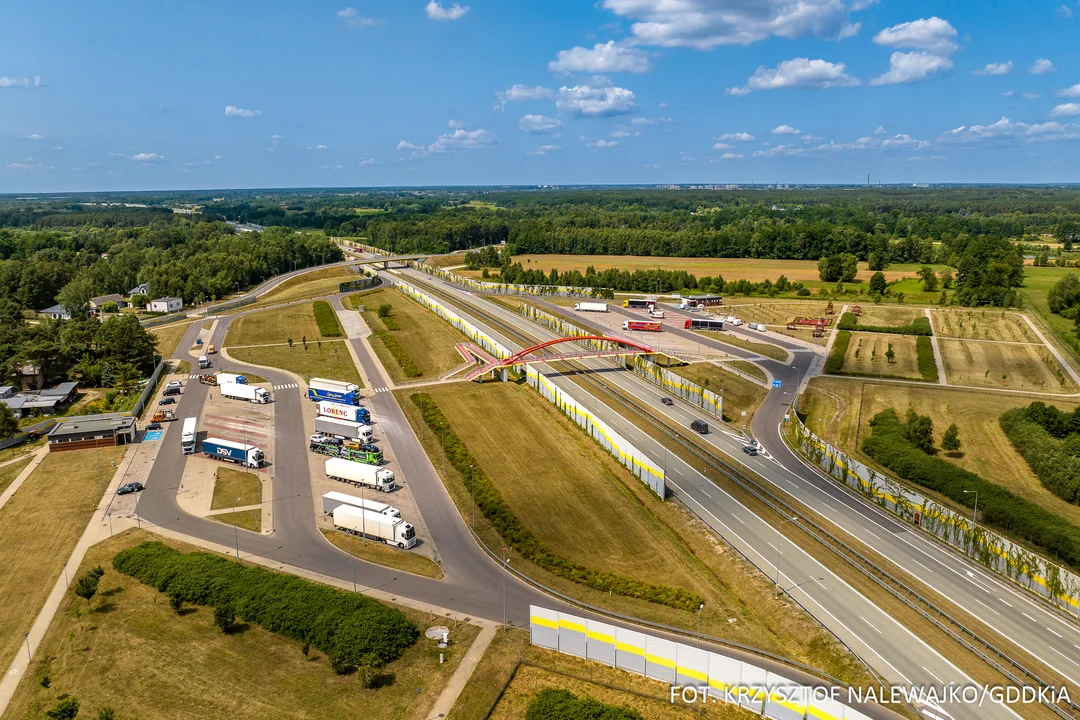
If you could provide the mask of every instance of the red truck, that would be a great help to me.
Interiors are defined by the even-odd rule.
[[[622,325],[623,330],[658,332],[662,332],[662,324],[658,322],[634,321],[624,321]]]

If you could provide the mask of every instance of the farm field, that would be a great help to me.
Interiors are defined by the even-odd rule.
[[[758,409],[768,393],[767,389],[735,374],[726,371],[717,365],[705,361],[684,366],[668,368],[673,372],[715,392],[723,392],[723,414],[729,422],[740,424],[744,422],[741,414],[745,412],[748,419]],[[741,363],[753,367],[758,373],[762,371],[751,363]],[[740,370],[749,370],[740,366]]]
[[[1038,346],[951,339],[940,339],[939,343],[948,382],[957,385],[969,385],[1064,394],[1077,392],[1076,385],[1058,363],[1047,348]]]
[[[255,312],[236,319],[230,325],[222,346],[229,347],[286,343],[290,338],[298,345],[305,336],[309,343],[321,337],[313,309],[314,303],[304,303],[275,309]]]
[[[748,298],[746,302],[733,302],[715,310],[715,314],[722,315],[732,314],[747,323],[764,323],[768,325],[783,325],[798,316],[815,318],[824,317],[830,319],[829,328],[836,322],[842,304],[838,300],[834,305],[837,314],[826,316],[827,301],[785,301],[771,302],[753,301]]]
[[[465,363],[455,348],[455,344],[467,341],[465,336],[431,312],[399,291],[387,289],[364,295],[362,302],[366,309],[362,317],[376,335],[387,333],[394,338],[425,378],[435,378],[446,372]],[[378,337],[373,337],[371,344],[383,365],[394,381],[399,382],[407,378],[397,361]],[[378,318],[377,309],[382,304],[388,304],[392,307],[390,318]]]
[[[994,309],[980,310],[965,310],[948,308],[931,310],[935,333],[942,337],[948,337],[1036,343],[1040,342],[1025,320],[1014,312]]]
[[[810,381],[801,406],[808,414],[806,425],[821,437],[862,460],[868,461],[857,449],[856,434],[860,441],[870,434],[869,421],[879,411],[892,407],[903,416],[909,406],[933,420],[935,442],[939,444],[944,431],[952,422],[957,424],[962,445],[959,455],[941,457],[1000,485],[1025,498],[1041,505],[1080,526],[1080,506],[1069,503],[1050,492],[1039,481],[1002,431],[997,418],[1008,409],[1029,405],[1034,399],[997,393],[982,393],[931,386],[924,387],[837,378],[817,377]],[[1066,411],[1074,410],[1078,403],[1060,401],[1048,402]],[[861,425],[856,432],[856,418],[861,416]]]
[[[213,625],[213,608],[187,605],[179,616],[171,610],[167,598],[153,588],[113,570],[110,559],[121,550],[152,538],[189,552],[197,549],[134,529],[91,548],[79,570],[70,569],[73,578],[98,564],[106,571],[89,613],[86,601],[68,592],[36,656],[49,660],[35,662],[20,683],[3,719],[42,717],[65,692],[83,703],[79,717],[94,718],[103,707],[113,708],[117,718],[151,720],[228,717],[237,720],[279,720],[301,717],[311,720],[338,720],[345,717],[425,717],[479,631],[475,626],[460,624],[451,634],[451,646],[443,651],[424,638],[385,668],[395,681],[377,689],[365,690],[354,675],[336,676],[323,653],[314,649],[305,657],[301,643],[242,622],[228,635]],[[423,630],[429,625],[427,614],[399,608]],[[39,681],[48,674],[51,686],[45,689]],[[446,653],[446,663],[439,665],[439,652]]]
[[[532,389],[518,384],[492,383],[480,385],[437,385],[424,388],[438,406],[522,523],[552,550],[586,565],[644,581],[692,590],[706,598],[701,620],[702,631],[805,659],[840,676],[861,676],[847,655],[834,646],[807,615],[763,601],[771,591],[767,579],[748,566],[710,532],[694,522],[686,511],[663,502]],[[555,576],[513,554],[514,566],[537,580],[589,602],[657,621],[688,628],[697,619],[692,613],[618,595],[611,596]],[[470,517],[471,503],[460,474],[447,462],[443,478],[464,517]],[[442,471],[439,437],[428,429],[422,439],[436,469]],[[492,548],[502,542],[488,522],[478,515],[477,531]],[[400,397],[419,436],[419,413],[407,395]],[[600,547],[592,541],[593,533],[581,533],[585,526],[607,538]],[[583,495],[592,499],[588,504],[577,501]]]
[[[337,266],[312,271],[285,281],[258,300],[259,305],[272,304],[338,293],[339,283],[360,278],[358,273],[343,266]]]
[[[310,341],[305,348],[298,340],[291,349],[287,344],[254,346],[233,349],[230,356],[237,360],[253,364],[277,368],[295,373],[306,381],[312,377],[321,377],[350,382],[363,387],[363,382],[357,370],[345,341],[335,340],[316,343]]]
[[[890,376],[914,379],[918,380],[922,377],[918,365],[915,337],[881,333],[853,332],[844,360],[842,372],[852,374]],[[890,343],[895,354],[894,360],[890,362],[886,356]]]

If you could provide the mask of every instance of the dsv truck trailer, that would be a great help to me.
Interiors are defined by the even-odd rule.
[[[358,463],[342,458],[330,458],[325,461],[325,474],[330,478],[360,486],[370,487],[383,492],[388,492],[396,488],[394,472],[375,466]]]
[[[308,400],[318,401],[323,400],[350,405],[357,405],[361,399],[359,386],[349,383],[319,378],[312,378],[308,384]]]
[[[329,417],[315,417],[314,422],[314,428],[316,432],[349,439],[370,442],[372,438],[372,427],[360,423]]]
[[[402,549],[412,548],[417,542],[413,526],[400,518],[395,518],[382,514],[345,505],[340,505],[332,511],[334,526],[351,534],[358,534],[380,540],[385,543],[392,544]]]
[[[242,400],[250,402],[264,404],[270,402],[271,396],[269,392],[265,389],[254,385],[241,384],[229,382],[219,385],[220,394],[226,398]]]
[[[390,505],[373,500],[361,498],[334,491],[322,495],[322,509],[325,514],[332,514],[333,510],[342,505],[346,505],[375,512],[395,518],[401,517],[400,511]]]
[[[264,454],[258,447],[216,438],[205,438],[202,444],[202,451],[208,457],[238,464],[251,468],[261,468],[264,458]]]

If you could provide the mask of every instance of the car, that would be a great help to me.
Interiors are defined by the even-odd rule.
[[[343,442],[341,438],[336,437],[319,433],[317,433],[310,436],[309,442],[312,445],[320,444],[325,445],[341,446]]]
[[[173,396],[181,394],[181,387],[167,387],[162,394],[165,396]]]
[[[693,420],[690,424],[691,429],[700,434],[709,434],[709,427],[707,423],[701,420]]]
[[[158,405],[160,406],[171,405],[176,403],[176,399],[172,397],[166,397],[159,401]]]
[[[178,380],[175,380],[168,383],[166,387],[171,389],[172,388],[182,388],[183,386],[182,382]]]
[[[197,338],[195,342],[196,345],[200,346],[204,343],[203,342],[201,338]]]
[[[120,487],[116,492],[117,495],[123,495],[135,493],[142,491],[144,487],[140,482],[131,482]]]
[[[667,406],[671,406],[675,404],[674,403],[672,399],[668,397],[664,397],[659,401],[663,404]]]
[[[752,456],[756,456],[760,453],[756,445],[746,445],[742,448],[744,453]]]
[[[149,431],[162,430],[162,425],[158,422],[152,422],[146,426],[146,430]]]

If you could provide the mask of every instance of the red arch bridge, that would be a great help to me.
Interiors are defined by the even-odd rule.
[[[550,340],[522,350],[504,359],[491,359],[470,371],[464,378],[468,381],[474,380],[489,372],[520,365],[592,358],[615,357],[634,355],[657,354],[656,349],[624,339],[598,335],[567,337]],[[584,341],[602,341],[619,346],[606,349],[597,349],[578,352],[528,357],[537,352],[554,345]]]

